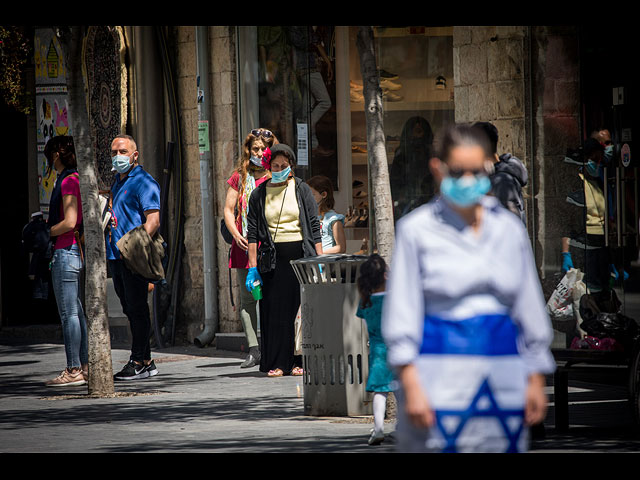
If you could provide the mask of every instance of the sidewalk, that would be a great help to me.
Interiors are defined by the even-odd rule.
[[[47,453],[70,452],[103,453],[155,452],[260,453],[392,453],[394,449],[391,440],[372,448],[366,443],[372,424],[372,417],[312,417],[304,415],[302,377],[268,378],[256,368],[240,369],[245,354],[238,351],[222,351],[212,347],[174,347],[152,352],[160,375],[133,383],[116,383],[116,398],[89,399],[86,386],[59,388],[44,387],[44,382],[57,375],[66,363],[63,344],[3,337],[0,333],[0,453]],[[573,452],[640,452],[640,436],[631,423],[624,387],[572,380],[569,385],[570,429],[563,434],[554,431],[553,390],[549,381],[547,389],[550,405],[546,421],[546,435],[532,443],[532,453]],[[127,346],[115,345],[112,351],[114,373],[130,358]],[[387,422],[385,430],[388,434],[394,430],[393,422]]]
[[[98,399],[87,397],[87,386],[57,388],[45,387],[44,382],[54,377],[65,367],[65,357],[63,344],[8,341],[0,336],[0,453],[38,453],[77,452],[100,453],[149,452],[258,452],[262,453],[349,452],[392,452],[394,447],[389,443],[374,447],[366,445],[373,418],[319,418],[304,415],[301,377],[268,378],[256,368],[240,369],[244,356],[242,352],[219,351],[211,347],[178,347],[152,351],[159,372],[157,376],[131,383],[116,382],[117,397]],[[129,352],[125,347],[112,349],[113,368],[115,373],[128,361]],[[393,431],[393,424],[387,424],[386,432]]]

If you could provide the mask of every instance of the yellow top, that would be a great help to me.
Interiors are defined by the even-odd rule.
[[[590,180],[587,176],[580,174],[580,176],[584,182],[584,187],[586,210],[586,230],[587,234],[600,235],[604,235],[605,207],[605,198],[602,190],[596,181]]]
[[[302,231],[299,216],[299,208],[295,193],[295,179],[290,179],[286,185],[276,186],[271,186],[270,182],[266,186],[265,209],[265,215],[271,236],[275,243],[300,241],[303,240]]]

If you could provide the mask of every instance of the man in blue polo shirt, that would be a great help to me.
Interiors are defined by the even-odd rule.
[[[127,135],[118,135],[111,143],[111,153],[113,169],[117,174],[111,189],[113,197],[111,230],[106,236],[106,251],[108,264],[116,293],[120,300],[124,312],[129,319],[132,337],[132,346],[130,360],[119,373],[114,375],[114,380],[134,380],[156,375],[158,371],[151,357],[150,340],[151,323],[148,302],[148,281],[130,270],[124,263],[116,244],[129,231],[141,225],[152,238],[160,226],[160,186],[138,163],[139,153],[134,139]]]

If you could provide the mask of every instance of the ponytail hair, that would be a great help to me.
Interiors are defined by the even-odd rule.
[[[361,299],[360,304],[362,308],[368,308],[371,304],[371,294],[378,289],[384,284],[387,267],[386,263],[380,255],[376,254],[372,254],[360,267],[360,273],[357,282],[357,286]]]

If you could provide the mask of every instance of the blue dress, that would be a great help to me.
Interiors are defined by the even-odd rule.
[[[356,313],[358,317],[363,318],[366,322],[369,335],[369,372],[366,387],[366,391],[371,392],[387,392],[392,391],[393,374],[387,364],[387,349],[382,337],[381,328],[381,324],[382,308],[385,296],[383,293],[371,295],[371,305],[366,308],[359,307]]]

